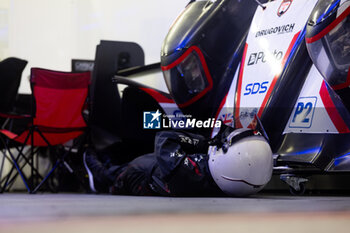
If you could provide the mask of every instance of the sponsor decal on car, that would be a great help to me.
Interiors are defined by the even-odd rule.
[[[258,62],[264,63],[268,60],[275,60],[277,61],[282,59],[283,57],[283,52],[281,51],[274,50],[274,52],[273,53],[269,53],[265,54],[265,52],[255,52],[250,54],[247,64],[249,66],[254,65],[260,63]]]
[[[261,94],[266,93],[266,92],[268,88],[268,81],[264,81],[266,82],[258,83],[260,82],[250,83],[246,85],[244,95],[250,95]]]
[[[267,29],[261,30],[260,29],[257,33],[256,31],[255,37],[265,36],[267,35],[276,34],[280,34],[289,33],[293,32],[294,26],[295,28],[295,23],[290,23],[292,24],[287,24],[280,26],[272,27]]]
[[[291,5],[293,0],[283,0],[279,8],[278,7],[277,15],[280,17],[285,13],[287,12]]]
[[[292,127],[301,128],[309,128],[311,127],[315,109],[317,101],[317,97],[311,96],[313,97],[300,97],[292,114],[292,119],[290,123],[289,127],[294,128]]]

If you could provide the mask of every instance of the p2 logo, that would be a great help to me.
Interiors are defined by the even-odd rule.
[[[290,123],[290,127],[293,128],[310,128],[312,124],[312,121],[317,100],[317,97],[303,97],[299,98],[295,108],[294,109],[292,115],[292,119]]]

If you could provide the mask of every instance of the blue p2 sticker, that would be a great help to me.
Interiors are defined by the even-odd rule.
[[[317,97],[300,97],[294,109],[292,114],[292,118],[289,127],[292,128],[310,128],[312,124],[313,117],[315,108],[316,107]]]

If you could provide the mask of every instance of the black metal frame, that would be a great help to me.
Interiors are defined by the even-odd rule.
[[[8,144],[10,140],[0,137],[3,144],[4,144],[6,151],[8,151],[10,158],[7,157],[5,153],[3,153],[5,157],[12,162],[12,167],[10,171],[4,179],[0,180],[0,185],[4,184],[3,185],[0,192],[4,192],[10,188],[18,174],[20,175],[23,182],[28,192],[32,194],[36,193],[46,182],[51,176],[58,166],[62,164],[69,172],[74,174],[74,170],[69,166],[65,160],[66,156],[70,153],[73,148],[79,144],[78,142],[74,143],[65,153],[61,155],[55,152],[56,161],[53,165],[50,171],[49,171],[44,178],[39,172],[38,163],[34,166],[34,155],[37,154],[39,147],[34,147],[34,134],[36,131],[45,142],[50,151],[55,151],[51,150],[56,146],[52,146],[39,129],[35,126],[31,126],[29,129],[29,132],[24,141],[20,146],[14,146],[18,152],[18,154],[16,158],[9,148]],[[22,170],[28,163],[31,169],[31,174],[29,180],[25,175]],[[30,145],[30,150],[29,159],[23,152],[24,148],[28,145],[29,136],[31,141]],[[18,173],[12,176],[12,172],[16,169]],[[37,184],[35,181],[35,179],[42,180]],[[24,162],[21,166],[20,164],[22,157]],[[83,187],[84,186],[81,181],[80,183]],[[85,135],[83,132],[83,138]]]

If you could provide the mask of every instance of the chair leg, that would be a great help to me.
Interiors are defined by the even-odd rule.
[[[33,175],[35,171],[35,175],[37,178],[42,180],[44,178],[40,175],[38,166],[34,167],[35,166],[31,166],[31,163],[30,158],[27,158],[26,154],[22,153],[19,152],[19,156],[25,160],[24,163],[21,168],[22,169],[28,164],[31,168],[31,172]],[[32,155],[36,154],[38,151],[37,149],[36,151],[31,149],[30,152],[29,156],[27,157],[33,157]],[[19,151],[17,147],[16,149]],[[33,187],[32,185],[31,187]]]
[[[14,171],[15,167],[12,161],[8,158],[12,165],[11,171],[7,174],[6,181],[3,190],[2,190],[3,192],[6,191],[6,187],[8,189],[12,188],[11,187],[18,175],[18,173],[15,173],[13,176],[12,175],[13,171]],[[19,164],[21,163],[21,159],[25,161],[24,162],[21,166],[20,168],[22,171],[24,167],[28,164],[29,164],[29,160],[24,153],[21,155],[20,154],[17,156],[22,156],[20,158],[16,158],[18,159],[17,163]],[[43,178],[40,174],[37,168],[32,168],[35,172],[37,177],[42,180]],[[19,151],[17,147],[15,148]],[[13,177],[11,178],[10,178],[11,176]],[[3,181],[0,182],[3,183]],[[5,178],[4,179],[5,181]]]
[[[42,186],[47,180],[55,170],[61,162],[62,161],[57,160],[53,167],[50,171],[34,189],[34,190],[31,191],[31,194],[35,194]]]
[[[70,154],[72,148],[78,144],[79,143],[75,144],[67,151],[61,155],[56,155],[57,159],[55,163],[52,167],[52,168],[48,173],[41,181],[30,193],[35,194],[47,181],[52,175],[53,173],[59,165],[63,165],[70,173],[74,174],[74,171],[65,160],[66,156],[69,154]],[[38,132],[41,137],[46,143],[50,149],[53,149],[53,146],[52,146],[41,132],[41,131],[37,129],[33,129]],[[80,185],[85,188],[85,187],[81,181],[79,179]]]
[[[2,189],[1,187],[1,192],[5,192],[7,188],[9,190],[12,185],[14,181],[18,174],[19,173],[15,173],[15,174],[11,179],[12,174],[15,169],[14,163],[12,161],[10,157],[9,159],[6,155],[6,157],[10,162],[12,166],[10,171],[7,173],[6,177],[4,177],[1,181],[1,186],[3,183]]]
[[[33,170],[34,164],[33,162],[34,158],[34,136],[35,130],[32,128],[30,132],[31,136],[32,135],[30,139],[31,141],[30,153],[29,164],[31,168],[31,172],[30,181],[31,187],[32,187],[36,186],[34,184],[34,174]]]
[[[4,187],[3,186],[3,191],[6,191],[6,187],[8,189],[10,189],[14,182],[16,178],[19,173],[15,173],[13,177],[11,179],[12,174],[16,168],[15,162],[19,167],[19,163],[20,165],[22,157],[25,161],[25,163],[19,168],[22,172],[27,163],[28,165],[28,160],[24,154],[23,153],[23,149],[19,150],[16,146],[15,148],[17,149],[18,153],[17,157],[15,160],[11,159],[8,161],[11,161],[12,165],[12,167],[10,171],[7,175]],[[28,180],[26,177],[24,182],[25,182]]]
[[[18,149],[19,153],[17,157],[18,158],[15,158],[3,137],[0,137],[4,146],[5,146],[6,152],[7,150],[9,154],[13,163],[13,164],[17,170],[20,175],[25,186],[29,193],[31,192],[30,186],[28,184],[26,176],[23,173],[21,169],[18,164],[17,160],[19,159],[23,152],[24,147],[23,145],[19,151]],[[7,184],[9,177],[7,177],[7,180],[3,188],[2,187],[2,191],[4,191],[7,185]],[[26,138],[25,143],[29,138],[29,133]]]
[[[58,166],[62,164],[70,173],[75,175],[74,171],[70,166],[65,160],[65,157],[72,151],[70,150],[66,152],[60,157],[62,158],[58,158],[54,165],[50,171],[46,176],[40,183],[39,185],[35,187],[33,191],[30,193],[34,194],[44,185],[47,180],[52,174],[56,169]],[[78,179],[80,185],[84,188],[85,188],[84,184]]]
[[[2,179],[3,172],[5,161],[5,155],[3,151],[1,151],[2,157],[2,159],[0,169],[0,193],[2,193],[2,185],[1,187],[2,181],[1,183]]]
[[[6,158],[9,162],[11,166],[12,165],[11,169],[3,178],[1,175],[0,182],[0,193],[1,193],[7,190],[5,189],[8,188],[8,190],[17,176],[19,174],[17,173],[13,176],[11,180],[10,179],[15,168],[14,163],[13,163],[11,158],[9,158],[6,154],[6,150],[4,151],[2,151],[3,158],[2,160],[2,164],[1,168],[3,172],[3,170],[5,161]],[[2,175],[2,172],[1,173]]]
[[[27,179],[20,168],[16,160],[11,152],[9,151],[10,156],[13,161],[14,165],[21,177],[25,186],[29,193],[31,192],[31,190],[27,182]]]
[[[45,184],[47,180],[52,174],[56,169],[61,162],[62,164],[62,160],[59,159],[59,155],[57,160],[50,171],[49,172],[41,181],[31,192],[33,194],[34,194]],[[41,132],[41,131],[37,129],[33,129],[38,132],[41,138],[43,139],[50,149],[54,148],[53,147],[50,143]],[[33,161],[34,155],[32,155],[32,163]],[[33,138],[32,141],[31,143],[33,143]]]

